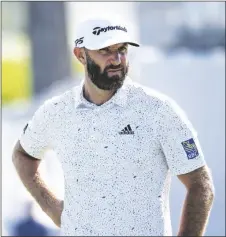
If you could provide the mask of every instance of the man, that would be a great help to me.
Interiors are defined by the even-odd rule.
[[[171,99],[131,81],[127,76],[129,65],[127,55],[129,46],[140,46],[129,35],[130,31],[126,26],[114,20],[91,19],[82,24],[75,42],[74,54],[84,67],[85,73],[85,78],[80,85],[59,96],[46,101],[37,111],[32,119],[25,128],[14,149],[13,162],[23,183],[45,212],[61,229],[62,235],[81,236],[127,236],[131,235],[144,236],[161,236],[172,235],[170,217],[169,196],[170,176],[175,174],[188,190],[184,203],[178,236],[200,236],[204,234],[213,201],[214,193],[212,179],[194,129],[180,109]],[[62,165],[65,181],[65,196],[64,201],[59,200],[47,187],[40,176],[38,168],[44,152],[48,147],[55,150]]]

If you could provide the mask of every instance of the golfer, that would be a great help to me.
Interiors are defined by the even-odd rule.
[[[211,175],[203,154],[196,132],[186,116],[176,103],[169,97],[132,81],[127,75],[129,70],[128,53],[130,47],[138,47],[139,43],[131,37],[130,30],[125,24],[114,19],[90,19],[80,25],[75,42],[74,53],[75,57],[84,67],[84,79],[79,86],[75,86],[61,95],[47,100],[35,113],[22,132],[13,152],[13,162],[22,182],[43,210],[61,230],[61,235],[67,236],[171,236],[172,232],[170,214],[169,196],[171,176],[177,176],[187,190],[182,210],[178,210],[181,214],[178,236],[204,236],[214,197],[214,190]],[[59,200],[45,183],[38,170],[46,148],[54,150],[62,166],[64,175],[65,189],[64,200]]]

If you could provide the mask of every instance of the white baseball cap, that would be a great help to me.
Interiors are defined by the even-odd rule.
[[[91,50],[96,50],[120,43],[127,43],[133,46],[139,47],[141,45],[132,37],[128,27],[124,21],[120,20],[113,19],[109,20],[110,19],[97,18],[93,18],[80,23],[80,24],[77,30],[75,43],[75,47],[80,47],[78,48],[84,47]]]

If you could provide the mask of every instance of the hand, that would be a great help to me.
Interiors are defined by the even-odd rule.
[[[62,200],[57,200],[55,206],[47,213],[48,215],[56,225],[60,228],[61,226],[61,216],[63,211],[64,205],[64,201]]]

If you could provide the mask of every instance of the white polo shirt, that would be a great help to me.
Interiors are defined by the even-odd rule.
[[[64,210],[62,214],[62,223],[61,230],[62,235],[79,236],[159,236],[172,235],[169,202],[170,176],[188,173],[206,164],[195,131],[181,109],[169,98],[153,90],[143,87],[127,78],[122,88],[107,102],[100,106],[90,103],[84,99],[82,91],[82,84],[63,94],[46,101],[37,111],[20,139],[21,144],[28,154],[39,159],[43,158],[43,152],[48,148],[54,149],[62,165],[65,181]]]

